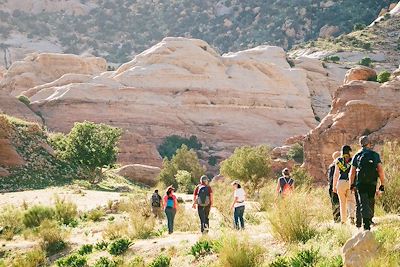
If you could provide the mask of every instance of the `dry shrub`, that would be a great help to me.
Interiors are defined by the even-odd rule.
[[[240,237],[235,233],[231,233],[231,234],[223,236],[220,244],[219,253],[219,257],[220,265],[226,267],[254,267],[261,266],[264,260],[263,253],[264,255],[264,249],[258,244],[252,243],[245,237],[241,233]]]
[[[66,247],[66,242],[64,241],[65,237],[64,233],[56,221],[52,221],[47,219],[43,221],[38,229],[38,235],[40,239],[40,243],[41,247],[45,250],[48,255],[52,255],[62,250]]]
[[[214,206],[219,212],[222,217],[222,223],[221,221],[222,226],[232,226],[233,214],[232,209],[231,211],[230,206],[233,200],[233,192],[232,187],[229,182],[230,181],[225,181],[223,182],[215,182],[211,183],[211,185],[213,192],[214,203],[213,204]]]
[[[55,212],[55,216],[58,221],[66,225],[68,225],[76,221],[78,215],[77,208],[76,204],[72,202],[61,199],[57,196],[55,198],[55,206],[54,208]]]
[[[14,267],[32,267],[45,266],[46,262],[46,256],[45,252],[41,249],[40,248],[36,248],[34,249],[29,251],[22,254],[16,254],[16,256],[11,260],[7,263],[7,266]]]
[[[107,239],[112,240],[119,238],[126,237],[128,236],[128,226],[129,228],[128,222],[124,221],[116,221],[114,222],[109,222],[103,233],[103,237]]]
[[[291,242],[298,241],[305,242],[312,238],[317,232],[318,223],[327,220],[330,216],[329,200],[325,200],[324,198],[322,189],[317,189],[305,190],[297,189],[293,194],[284,198],[279,198],[276,203],[275,209],[271,210],[268,215],[268,219],[271,225],[273,235],[280,240],[287,242]]]
[[[385,174],[387,180],[385,184],[385,191],[380,200],[385,211],[393,213],[400,213],[400,197],[399,199],[400,191],[400,141],[395,141],[393,142],[386,142],[383,148],[383,158]]]
[[[11,240],[15,234],[17,234],[21,232],[24,227],[23,222],[23,214],[21,210],[14,206],[10,205],[2,208],[0,212],[0,225],[3,229],[2,233],[1,233],[0,237],[5,239],[7,240]]]
[[[174,223],[174,229],[178,231],[185,232],[189,232],[198,231],[200,228],[200,223],[199,219],[197,215],[197,211],[192,209],[188,209],[184,206],[182,205],[177,211]]]
[[[146,239],[151,237],[155,234],[154,229],[156,221],[153,215],[146,216],[142,214],[137,214],[136,212],[132,212],[130,215],[130,219],[129,223],[130,225],[129,234],[131,238],[136,239],[134,238],[141,239]]]

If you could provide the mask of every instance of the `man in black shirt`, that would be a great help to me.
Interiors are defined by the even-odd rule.
[[[333,216],[334,222],[339,223],[340,221],[340,208],[338,194],[334,192],[333,191],[333,181],[336,163],[336,159],[340,156],[340,153],[341,152],[337,151],[332,154],[333,161],[331,165],[329,166],[328,171],[328,175],[329,191],[329,195],[331,200]]]

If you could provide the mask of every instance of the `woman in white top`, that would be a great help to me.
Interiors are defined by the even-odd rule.
[[[243,218],[245,207],[245,192],[241,186],[239,182],[239,181],[236,180],[231,183],[234,189],[234,199],[230,209],[234,209],[234,219],[235,227],[237,230],[242,229],[244,229],[244,218]]]

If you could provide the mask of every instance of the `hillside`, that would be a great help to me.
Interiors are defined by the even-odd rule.
[[[39,1],[25,0],[21,1],[1,0],[0,5],[0,43],[2,64],[8,66],[16,59],[21,59],[26,52],[33,51],[75,53],[73,54],[87,53],[104,57],[110,62],[119,63],[126,62],[132,55],[137,54],[168,36],[180,36],[198,38],[204,40],[221,52],[236,51],[263,44],[277,45],[289,49],[295,44],[321,37],[337,36],[351,31],[356,23],[369,24],[380,13],[381,9],[389,6],[391,0],[373,0],[361,1],[345,0],[341,1],[313,0],[301,0],[291,1],[273,0],[263,1],[255,0],[249,1],[229,0],[219,1],[201,0],[163,1],[99,0],[61,0]]]

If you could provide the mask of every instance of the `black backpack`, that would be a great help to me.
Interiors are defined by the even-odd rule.
[[[210,194],[208,186],[202,185],[200,185],[198,192],[198,201],[197,201],[199,206],[203,206],[203,207],[211,205],[210,204]]]
[[[379,177],[377,169],[378,164],[375,157],[374,152],[369,150],[367,150],[362,152],[359,156],[357,160],[358,165],[357,178],[357,184],[361,184],[374,185],[376,186],[378,177]]]
[[[160,198],[158,194],[153,194],[151,199],[152,207],[161,207]]]

